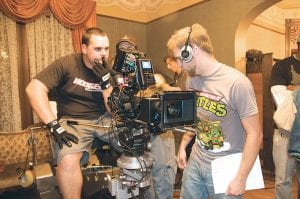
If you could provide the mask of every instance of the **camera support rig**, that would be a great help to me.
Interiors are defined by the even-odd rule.
[[[117,53],[114,64],[112,74],[115,85],[109,98],[109,104],[111,109],[113,120],[112,119],[113,132],[117,138],[117,144],[112,144],[114,148],[123,154],[117,160],[117,164],[120,169],[120,175],[114,179],[108,176],[109,189],[112,195],[118,199],[133,198],[138,195],[150,185],[151,169],[153,161],[149,154],[151,146],[150,141],[151,134],[158,134],[168,129],[180,126],[191,125],[195,123],[196,114],[195,103],[195,93],[187,91],[185,92],[166,92],[157,98],[143,98],[143,96],[137,94],[148,88],[147,87],[155,84],[153,68],[150,59],[142,58],[143,53],[133,52],[125,52],[120,50]],[[131,59],[133,55],[136,59]]]
[[[140,195],[141,190],[149,186],[150,182],[150,174],[153,161],[148,152],[150,147],[150,132],[147,127],[147,123],[139,120],[140,108],[140,103],[141,99],[137,95],[137,93],[151,84],[155,84],[153,73],[150,60],[144,60],[147,65],[147,70],[141,71],[142,68],[137,69],[137,60],[142,57],[140,53],[128,53],[123,51],[119,51],[116,56],[112,74],[115,85],[109,98],[109,104],[111,109],[113,120],[113,126],[114,132],[117,138],[117,144],[112,146],[123,154],[117,160],[117,164],[120,169],[120,173],[118,177],[113,179],[108,175],[108,180],[109,188],[111,195],[116,197],[116,199],[131,198]],[[147,73],[152,74],[145,79]],[[139,64],[143,64],[145,62],[139,62]],[[131,59],[133,55],[135,59]],[[151,81],[148,77],[152,77]]]

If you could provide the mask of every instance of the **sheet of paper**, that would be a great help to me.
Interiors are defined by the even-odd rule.
[[[221,193],[225,193],[229,183],[237,173],[241,161],[242,155],[241,153],[237,153],[231,155],[225,156],[212,161],[212,175],[215,192],[216,194]],[[262,172],[259,158],[258,156],[248,176],[246,183],[246,190],[257,189],[264,188],[264,184]]]

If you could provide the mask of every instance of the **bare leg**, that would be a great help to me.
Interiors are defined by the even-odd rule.
[[[82,155],[81,151],[80,153],[70,154],[64,156],[58,165],[56,173],[56,177],[59,187],[64,199],[80,199],[83,181],[82,176],[80,165],[80,159]]]

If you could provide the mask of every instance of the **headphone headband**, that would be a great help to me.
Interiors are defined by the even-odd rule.
[[[189,43],[189,39],[192,31],[192,27],[191,25],[190,29],[187,39],[184,46],[181,50],[181,57],[183,61],[183,62],[187,63],[191,61],[193,57],[193,54],[191,45]]]
[[[189,40],[192,30],[192,25],[190,28],[190,31],[189,31],[187,39],[185,45],[185,47],[186,49],[189,44]]]

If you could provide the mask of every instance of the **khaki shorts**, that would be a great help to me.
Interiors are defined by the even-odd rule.
[[[57,164],[58,164],[65,155],[74,153],[83,152],[83,156],[81,158],[80,164],[82,165],[88,162],[89,154],[92,145],[95,138],[98,138],[106,143],[110,143],[114,136],[112,135],[110,126],[111,124],[111,116],[107,113],[99,117],[100,118],[96,120],[85,120],[73,118],[68,118],[64,117],[59,120],[60,125],[69,133],[76,135],[79,139],[78,145],[72,142],[72,146],[68,147],[64,144],[61,150],[56,142],[54,142],[54,158]],[[79,123],[75,125],[67,124],[67,120],[71,121]]]

